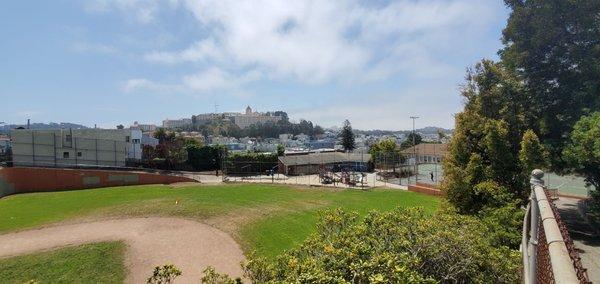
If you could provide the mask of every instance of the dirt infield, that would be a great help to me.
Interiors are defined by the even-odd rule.
[[[167,264],[173,264],[182,270],[183,275],[177,279],[176,283],[196,283],[200,280],[202,270],[209,265],[214,266],[217,270],[237,277],[243,275],[239,263],[244,260],[243,252],[237,243],[227,234],[210,226],[189,220],[174,218],[128,218],[76,224],[63,225],[0,235],[0,258],[12,256],[71,245],[76,245],[103,241],[122,240],[127,244],[126,265],[129,270],[127,283],[145,283],[155,266]]]

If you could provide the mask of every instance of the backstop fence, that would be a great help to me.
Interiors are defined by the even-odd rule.
[[[534,170],[530,181],[532,190],[524,219],[521,248],[523,259],[523,278],[525,283],[590,283],[586,269],[582,267],[579,255],[573,244],[566,227],[561,218],[542,179],[545,174],[540,170]]]

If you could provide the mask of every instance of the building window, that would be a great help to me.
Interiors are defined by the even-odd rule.
[[[82,152],[77,152],[77,156],[80,157],[82,157]]]
[[[69,157],[69,152],[63,152],[63,157],[64,159],[68,159]]]
[[[140,139],[132,139],[132,143],[135,144],[139,144],[140,143]]]
[[[72,136],[71,134],[67,134],[65,139],[67,143],[68,142],[71,143],[72,141]]]
[[[126,142],[130,142],[130,136],[126,136],[126,140],[125,138]]]

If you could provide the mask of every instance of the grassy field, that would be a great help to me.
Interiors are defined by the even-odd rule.
[[[4,259],[0,259],[0,283],[25,283],[31,280],[35,280],[35,283],[122,283],[125,278],[126,271],[123,263],[125,246],[122,242],[106,242],[65,248],[53,251],[15,257]]]
[[[247,252],[255,250],[262,255],[273,256],[301,241],[313,231],[318,210],[339,207],[365,214],[371,210],[389,210],[399,206],[407,207],[420,206],[431,212],[437,207],[438,199],[433,197],[399,190],[376,189],[367,191],[293,187],[281,185],[245,184],[213,185],[212,186],[198,185],[183,187],[174,187],[163,185],[116,187],[87,190],[15,195],[0,199],[0,233],[36,227],[43,225],[82,218],[92,219],[119,216],[177,216],[194,219],[208,223],[231,233],[242,245]]]

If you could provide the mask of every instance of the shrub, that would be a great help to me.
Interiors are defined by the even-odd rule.
[[[371,213],[362,221],[358,221],[357,214],[345,212],[339,209],[322,214],[321,219],[317,226],[317,231],[297,248],[280,255],[273,263],[264,258],[253,256],[244,264],[245,276],[255,283],[410,283],[432,283],[441,282],[464,283],[514,283],[519,281],[520,262],[519,253],[504,246],[497,246],[489,236],[486,225],[474,217],[459,215],[448,210],[432,216],[426,216],[421,209],[399,209],[386,213]]]
[[[203,271],[204,275],[201,279],[201,283],[206,284],[233,284],[242,283],[241,279],[239,278],[233,279],[228,276],[229,275],[223,274],[219,274],[213,267],[209,266]]]
[[[175,278],[181,275],[182,273],[178,268],[170,264],[168,264],[161,267],[159,266],[155,267],[152,276],[147,279],[147,284],[169,284],[173,282]]]

